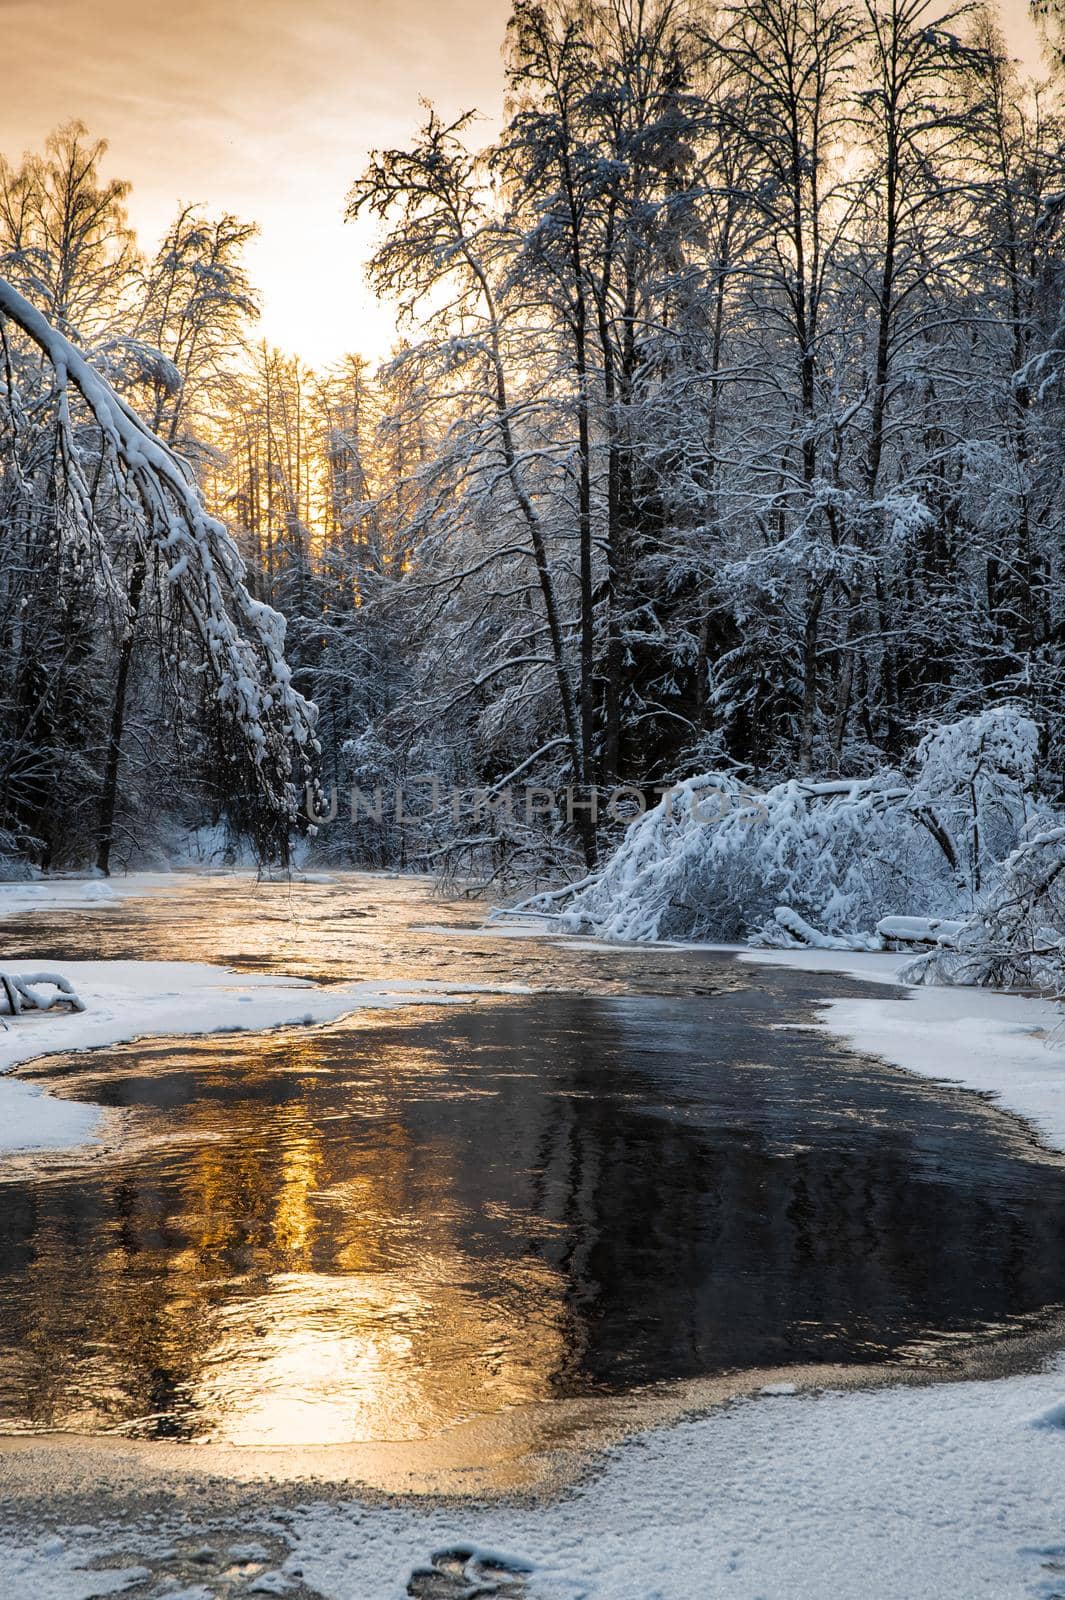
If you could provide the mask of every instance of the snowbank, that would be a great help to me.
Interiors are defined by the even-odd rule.
[[[115,903],[126,898],[158,892],[172,886],[176,881],[172,874],[143,872],[107,879],[100,877],[52,875],[45,877],[0,882],[0,918],[4,918],[73,909],[89,909]]]
[[[286,1520],[304,1580],[329,1600],[402,1600],[411,1569],[454,1545],[511,1555],[517,1582],[501,1592],[536,1600],[689,1600],[701,1594],[720,1600],[817,1600],[861,1594],[865,1600],[930,1600],[939,1596],[993,1596],[998,1600],[1058,1594],[1052,1566],[1063,1554],[1061,1487],[1065,1474],[1065,1428],[1038,1424],[1060,1398],[1065,1362],[1046,1373],[1002,1382],[760,1399],[640,1437],[609,1452],[600,1472],[557,1504],[457,1509],[413,1505],[309,1507]],[[527,1563],[532,1568],[527,1589],[517,1576]]]
[[[472,994],[527,992],[518,986],[453,986],[441,983],[400,981],[354,983],[323,988],[303,979],[234,974],[226,968],[182,962],[66,961],[61,966],[87,1008],[83,1014],[31,1014],[5,1020],[0,1036],[0,1073],[44,1054],[113,1045],[142,1037],[196,1034],[325,1022],[362,1008],[382,1008],[421,1003],[446,1003]],[[102,1113],[93,1107],[48,1096],[35,1084],[0,1078],[0,1151],[67,1147],[92,1137],[99,1129]],[[4,969],[18,975],[36,970],[38,961],[4,961]]]
[[[1061,1035],[1061,1008],[1051,1002],[978,988],[910,987],[900,997],[827,1000],[820,1011],[823,1023],[857,1050],[878,1056],[905,1070],[927,1078],[954,1083],[993,1097],[1002,1107],[1026,1118],[1049,1145],[1065,1151],[1065,1042]],[[901,956],[855,952],[758,950],[742,952],[741,960],[794,967],[813,972],[838,972],[897,986]]]

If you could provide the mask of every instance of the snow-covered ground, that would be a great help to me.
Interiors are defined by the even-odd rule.
[[[34,879],[0,882],[0,919],[26,914],[46,913],[68,909],[88,909],[135,896],[162,892],[180,880],[174,874],[141,872],[108,879],[93,876],[56,874]]]
[[[140,1595],[201,1600],[257,1594],[317,1594],[331,1600],[404,1600],[413,1569],[438,1563],[439,1584],[414,1591],[441,1600],[476,1594],[543,1600],[964,1600],[1048,1600],[1061,1595],[1065,1573],[1065,1410],[1060,1403],[1065,1365],[1007,1381],[751,1399],[614,1446],[582,1484],[541,1502],[450,1505],[418,1500],[371,1504],[325,1496],[294,1507],[271,1506],[269,1492],[252,1495],[235,1520],[211,1519],[208,1503],[166,1497],[173,1510],[85,1521],[83,1504],[72,1527],[58,1515],[28,1529],[17,1517],[0,1527],[0,1572],[10,1593],[40,1600],[83,1600],[128,1589]],[[259,1540],[272,1551],[242,1579],[221,1577],[233,1561],[226,1548]],[[466,1584],[444,1581],[449,1562],[440,1553],[457,1545],[469,1552]],[[490,1551],[512,1569],[491,1574],[499,1589],[477,1587]],[[90,1565],[106,1561],[118,1568],[93,1574]],[[181,1551],[193,1553],[195,1583]]]
[[[948,1081],[991,1096],[1003,1107],[1028,1119],[1048,1145],[1065,1150],[1065,1012],[1060,1005],[977,987],[906,987],[902,1001],[896,997],[826,1000],[821,1016],[826,1026],[860,1051],[876,1055],[912,1073],[935,1080]],[[906,960],[901,955],[827,951],[744,951],[743,961],[797,967],[810,972],[842,972],[864,980],[897,986],[897,972]]]
[[[615,1448],[592,1480],[552,1506],[464,1511],[318,1509],[293,1519],[297,1559],[308,1582],[332,1600],[400,1599],[411,1564],[456,1541],[506,1553],[532,1566],[528,1589],[539,1600],[695,1600],[696,1596],[806,1600],[858,1596],[871,1600],[1061,1594],[1047,1564],[1065,1561],[1065,1435],[1060,1370],[1010,1382],[747,1401]]]

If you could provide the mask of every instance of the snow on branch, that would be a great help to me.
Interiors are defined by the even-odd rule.
[[[8,282],[0,278],[0,311],[39,347],[53,369],[65,455],[73,466],[72,485],[82,522],[93,527],[93,501],[81,466],[69,409],[70,387],[80,394],[102,436],[104,457],[120,491],[140,505],[147,537],[145,552],[153,548],[166,564],[167,578],[190,622],[215,686],[218,702],[237,730],[264,800],[272,809],[294,817],[299,789],[291,780],[293,751],[300,753],[305,769],[313,753],[316,710],[293,687],[285,653],[285,621],[275,610],[254,600],[246,586],[244,563],[226,527],[207,512],[191,472],[174,451],[161,441],[69,340]]]
[[[0,985],[6,998],[10,1015],[17,1016],[28,1011],[48,1011],[64,1005],[74,1012],[83,1012],[86,1008],[70,981],[60,974],[44,972],[17,975],[0,971]],[[47,996],[38,993],[39,985],[49,985],[56,992]]]
[[[632,823],[616,852],[582,882],[514,909],[551,917],[561,928],[626,941],[705,938],[827,949],[877,949],[925,945],[926,973],[953,981],[1033,983],[1060,987],[1065,964],[1065,830],[1036,789],[1039,728],[1020,709],[1006,704],[930,731],[915,749],[909,781],[894,770],[856,780],[788,780],[759,795],[727,773],[709,773],[679,783],[653,808]]]

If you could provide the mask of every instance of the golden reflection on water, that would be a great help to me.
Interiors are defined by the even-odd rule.
[[[307,1267],[316,1224],[311,1198],[316,1189],[321,1162],[318,1141],[311,1132],[304,1131],[293,1137],[282,1158],[278,1194],[274,1205],[273,1238],[275,1251],[291,1261],[293,1270]]]
[[[546,1396],[562,1348],[556,1331],[545,1321],[523,1327],[520,1345],[496,1307],[453,1287],[454,1259],[438,1263],[440,1282],[426,1293],[396,1275],[276,1275],[264,1296],[228,1305],[222,1320],[224,1330],[206,1355],[193,1395],[196,1408],[216,1420],[208,1438],[238,1446],[335,1444],[422,1439],[486,1411],[495,1412]]]
[[[451,1221],[462,1210],[451,1192],[453,1153],[447,1142],[428,1140],[417,1149],[399,1120],[378,1123],[372,1146],[346,1151],[344,1175],[338,1176],[323,1148],[323,1130],[309,1101],[287,1103],[278,1151],[241,1158],[212,1140],[203,1144],[184,1190],[183,1215],[194,1236],[184,1260],[201,1264],[232,1252],[232,1231],[221,1219],[251,1213],[270,1218],[263,1265],[273,1268],[259,1294],[225,1301],[214,1320],[214,1335],[185,1379],[188,1409],[211,1422],[201,1437],[238,1446],[326,1445],[421,1438],[480,1414],[547,1397],[564,1352],[564,1280],[530,1261],[516,1298],[539,1306],[537,1321],[510,1326],[484,1264],[463,1251]],[[320,1064],[315,1042],[310,1035],[286,1046],[286,1070],[300,1078]],[[434,1055],[407,1051],[402,1073],[407,1080],[437,1077],[442,1069]],[[387,1097],[360,1084],[348,1117],[384,1112]],[[410,1211],[409,1174],[416,1161],[420,1189],[432,1202]],[[322,1231],[333,1273],[314,1270],[314,1247]],[[408,1270],[387,1270],[400,1240]],[[242,1266],[257,1260],[254,1248],[240,1253]]]
[[[427,1090],[449,1098],[441,1063],[432,1053],[407,1049],[386,1082],[322,1072],[320,1033],[246,1040],[238,1047],[178,1046],[177,1076],[186,1066],[203,1077],[183,1113],[180,1145],[175,1145],[152,1112],[135,1112],[131,1131],[149,1162],[126,1169],[107,1184],[106,1215],[87,1222],[84,1254],[73,1248],[69,1217],[39,1217],[25,1297],[33,1307],[28,1337],[2,1352],[0,1393],[30,1395],[18,1427],[117,1431],[128,1437],[186,1437],[241,1446],[294,1446],[419,1439],[475,1417],[547,1398],[568,1349],[564,1276],[531,1254],[505,1260],[481,1257],[459,1236],[469,1213],[452,1140],[432,1136],[415,1141],[400,1112]],[[203,1093],[240,1065],[233,1100]],[[167,1060],[168,1046],[141,1051],[142,1071]],[[92,1062],[75,1081],[79,1093],[93,1094]],[[507,1219],[498,1203],[485,1216]],[[45,1205],[58,1186],[40,1191]]]

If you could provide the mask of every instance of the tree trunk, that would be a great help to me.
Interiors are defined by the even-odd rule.
[[[146,574],[146,562],[143,552],[138,552],[133,561],[128,598],[127,630],[120,646],[103,783],[100,802],[97,841],[96,868],[107,876],[110,872],[110,856],[113,845],[115,816],[128,685],[136,634],[136,627]]]

